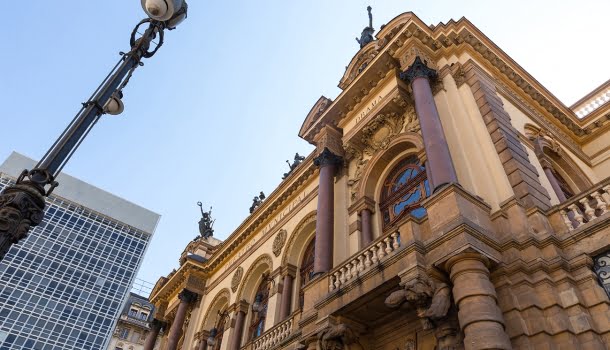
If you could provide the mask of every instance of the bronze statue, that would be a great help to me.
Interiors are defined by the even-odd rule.
[[[202,208],[202,202],[198,202],[197,204],[200,208],[202,216],[202,217],[199,222],[199,231],[202,238],[206,239],[213,236],[213,231],[214,233],[213,226],[215,220],[212,220],[211,218],[212,206],[208,212],[204,212]]]
[[[356,41],[360,44],[360,48],[362,48],[374,40],[373,33],[374,35],[375,29],[373,28],[372,19],[372,14],[371,10],[372,10],[371,6],[368,6],[367,9],[369,17],[369,26],[365,27],[362,32],[361,35],[360,39],[356,38]]]
[[[291,164],[289,160],[286,160],[286,164],[287,163],[289,167],[289,171],[283,175],[282,180],[286,179],[293,171],[295,169],[302,163],[305,158],[304,156],[300,156],[298,152],[297,152],[294,157],[294,160],[292,164]]]
[[[261,191],[259,195],[260,196],[255,196],[253,199],[253,203],[249,210],[251,215],[257,207],[261,205],[263,201],[266,197],[263,191]]]

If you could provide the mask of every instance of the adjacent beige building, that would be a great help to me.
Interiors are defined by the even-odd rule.
[[[158,321],[154,320],[153,316],[154,310],[154,305],[150,303],[146,297],[131,292],[118,320],[107,350],[140,350],[144,349],[146,339],[151,329]],[[160,342],[155,342],[152,349],[159,349]]]
[[[203,236],[187,245],[179,269],[158,281],[150,297],[156,308],[155,317],[165,329],[161,349],[259,350],[280,349],[336,350],[375,349],[605,349],[610,347],[610,227],[608,208],[610,201],[610,81],[570,107],[563,104],[466,19],[429,27],[412,13],[400,14],[371,37],[365,27],[360,46],[339,83],[342,92],[332,100],[322,95],[305,118],[298,135],[316,147],[223,243]]]

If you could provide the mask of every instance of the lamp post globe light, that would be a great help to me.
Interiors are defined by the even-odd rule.
[[[14,185],[6,187],[0,195],[0,262],[11,247],[26,237],[30,228],[37,226],[44,218],[45,197],[50,195],[59,184],[55,181],[56,177],[95,124],[103,114],[119,115],[123,110],[122,91],[129,81],[133,73],[138,67],[143,65],[142,60],[153,56],[164,43],[164,30],[172,30],[187,17],[187,3],[183,0],[141,0],[142,7],[149,17],[137,23],[130,36],[130,52],[122,53],[119,61],[94,92],[61,135],[32,170],[24,170]],[[138,33],[142,27],[146,27],[144,33],[138,37]],[[157,43],[152,41],[158,38]]]

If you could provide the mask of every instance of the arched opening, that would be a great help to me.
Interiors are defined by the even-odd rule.
[[[227,323],[230,317],[228,310],[224,310],[219,312],[218,313],[218,319],[214,327],[210,332],[210,336],[213,340],[210,350],[220,350],[222,345],[222,341],[224,336],[225,331],[227,327]]]
[[[395,165],[384,180],[382,185],[379,205],[382,218],[382,225],[384,230],[394,224],[399,220],[407,215],[411,215],[417,218],[420,218],[426,215],[425,209],[421,206],[421,202],[430,195],[430,189],[425,167],[416,155],[410,155],[405,158]]]
[[[270,288],[270,284],[267,276],[263,276],[263,279],[258,287],[252,307],[252,311],[253,313],[249,329],[249,340],[254,340],[263,334],[265,330],[265,323],[267,315]]]
[[[314,268],[315,242],[315,236],[307,246],[304,253],[303,257],[299,266],[299,275],[300,279],[299,294],[299,309],[303,310],[304,302],[304,286],[308,284],[312,280],[313,276]]]

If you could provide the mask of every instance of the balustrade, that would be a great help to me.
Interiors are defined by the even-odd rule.
[[[266,350],[272,348],[287,338],[291,334],[294,322],[294,316],[278,324],[260,336],[260,337],[253,341],[252,346],[252,350]]]
[[[379,264],[381,260],[395,253],[401,247],[400,232],[396,231],[374,242],[366,248],[362,250],[359,254],[351,258],[343,265],[336,268],[330,273],[329,280],[329,291],[332,291],[344,285],[357,278],[368,270],[373,266]]]
[[[574,198],[564,204],[562,209],[560,209],[560,214],[569,231],[572,231],[590,222],[594,221],[608,212],[610,203],[610,184],[605,184],[604,186],[597,187],[593,190],[588,191],[583,195]]]

